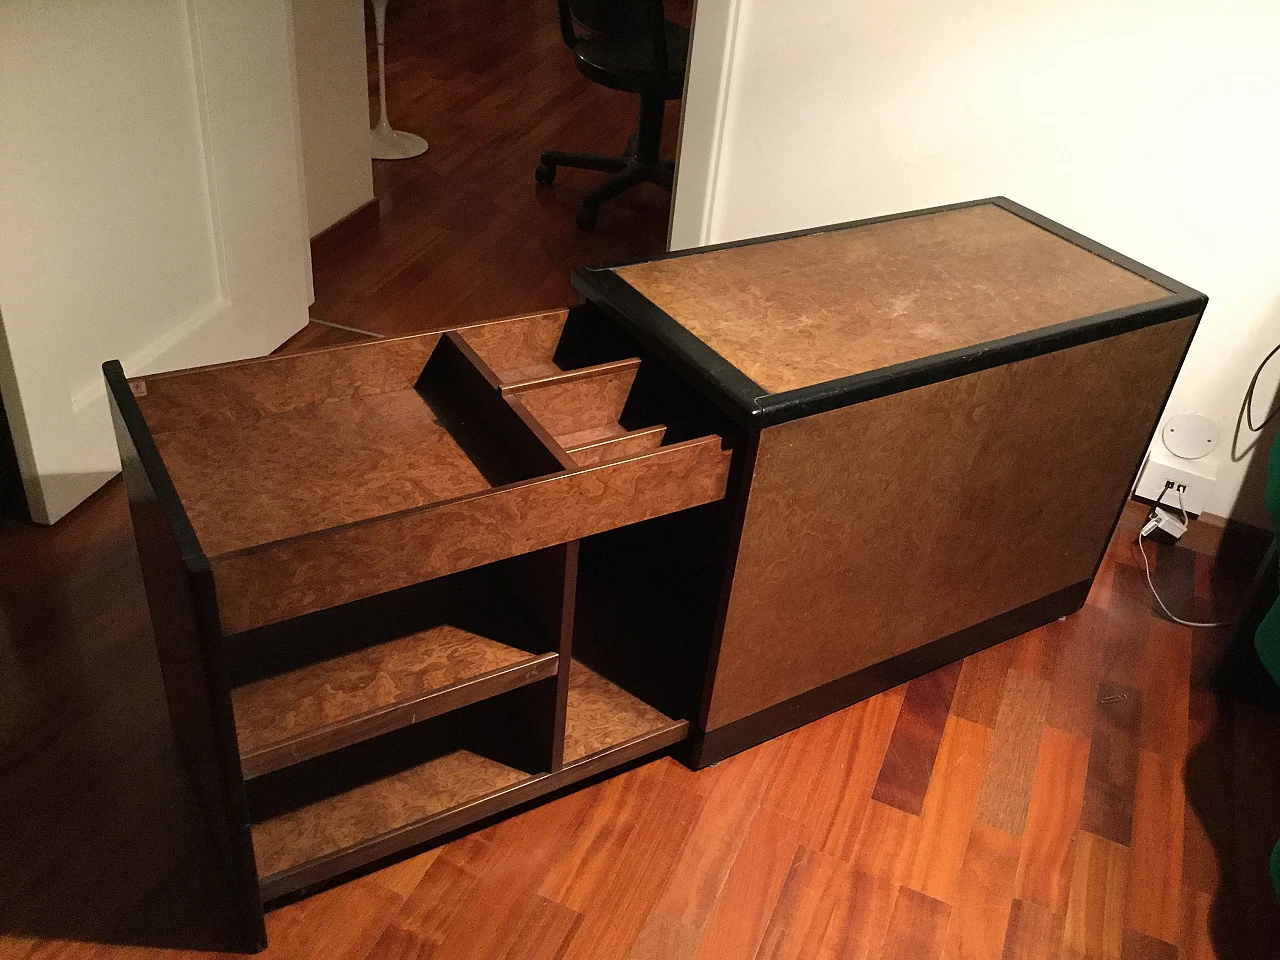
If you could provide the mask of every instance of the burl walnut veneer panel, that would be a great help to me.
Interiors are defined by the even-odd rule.
[[[598,439],[596,434],[602,431],[622,432],[618,422],[632,388],[640,363],[637,358],[603,365],[602,369],[576,374],[569,374],[555,381],[520,390],[517,395],[528,410],[567,449],[580,444],[576,438]]]
[[[1195,325],[1189,317],[770,427],[761,433],[705,729],[716,728],[1092,577]]]
[[[663,447],[653,453],[569,473],[553,475],[422,510],[414,510],[326,531],[323,536],[300,537],[219,559],[213,565],[223,632],[236,632],[343,603],[723,498],[732,454],[717,435]]]
[[[569,764],[614,745],[648,735],[673,726],[674,721],[642,701],[632,696],[578,661],[573,661],[570,674],[565,730],[564,763]]]
[[[239,746],[246,776],[280,765],[254,762],[256,757],[268,749],[306,736],[318,737],[353,720],[385,713],[389,707],[417,702],[428,696],[515,665],[537,661],[539,656],[447,623],[248,684],[231,691]],[[405,717],[405,723],[431,715],[418,705],[420,716]],[[293,762],[319,751],[304,751],[288,761]],[[555,673],[553,656],[543,676]]]
[[[461,748],[401,772],[308,805],[253,826],[252,834],[259,875],[266,877],[327,854],[347,848],[531,778],[529,774]]]
[[[619,268],[615,273],[770,394],[789,391],[1169,296],[1169,291],[995,205],[985,204],[763,243],[752,244]]]
[[[441,336],[438,332],[423,335],[361,343],[304,353],[222,364],[193,370],[135,378],[131,382],[140,409],[153,436],[179,430],[193,433],[214,424],[246,424],[267,415],[288,413],[310,406],[412,388]]]
[[[568,310],[544,313],[507,319],[459,329],[463,338],[504,384],[561,373],[561,368],[554,363],[554,355],[565,325]]]
[[[490,485],[419,392],[410,388],[349,398],[340,403],[324,403],[252,420],[205,423],[200,429],[160,434],[155,440],[203,549],[212,557],[248,547],[421,506],[487,489]]]
[[[574,461],[581,466],[588,466],[643,453],[660,447],[666,430],[665,425],[658,425],[596,440],[588,440],[580,445],[571,447],[569,453]]]

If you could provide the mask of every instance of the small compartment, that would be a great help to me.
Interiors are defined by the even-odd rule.
[[[572,656],[663,714],[680,720],[698,717],[717,615],[718,588],[727,563],[732,520],[728,503],[721,501],[589,537],[580,543]]]
[[[451,336],[435,334],[386,344],[371,344],[320,353],[133,381],[139,404],[205,553],[213,558],[273,542],[457,498],[560,470],[560,464],[464,357]]]
[[[460,335],[493,372],[504,387],[517,387],[556,377],[568,371],[634,356],[633,348],[627,338],[606,321],[595,307],[584,304],[569,310],[562,310],[495,321],[459,329]]]
[[[638,357],[601,364],[514,389],[512,394],[581,468],[642,456],[670,444],[718,433],[718,421],[704,400],[671,376],[654,360]]]
[[[515,393],[519,400],[560,445],[577,460],[577,452],[584,449],[599,449],[601,444],[615,443],[629,432],[620,423],[641,363],[637,357],[594,367],[521,389]],[[647,425],[646,434],[652,439],[648,449],[660,447],[664,429],[661,425]]]
[[[231,697],[243,774],[250,779],[557,674],[567,547],[554,547],[223,639],[223,648],[232,685]]]
[[[587,762],[599,754],[638,742],[649,742],[647,749],[656,749],[682,739],[687,729],[687,722],[672,719],[575,659],[571,665],[565,725],[564,760],[566,767]],[[651,742],[663,738],[663,744]]]
[[[512,319],[463,329],[458,331],[482,363],[490,367],[502,392],[532,417],[575,466],[589,467],[640,456],[679,442],[723,432],[724,424],[705,399],[693,392],[597,309],[586,303],[572,310]]]

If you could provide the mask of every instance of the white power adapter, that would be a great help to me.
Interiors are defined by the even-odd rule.
[[[1179,517],[1162,507],[1156,506],[1142,529],[1141,536],[1149,537],[1157,530],[1163,531],[1174,539],[1178,539],[1187,531],[1187,524]]]

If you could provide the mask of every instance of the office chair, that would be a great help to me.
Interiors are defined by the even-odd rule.
[[[600,204],[645,181],[671,191],[675,164],[661,159],[659,153],[665,101],[682,97],[689,34],[686,28],[665,19],[661,0],[558,0],[559,21],[564,41],[573,52],[578,70],[595,84],[640,95],[639,126],[621,157],[553,151],[543,153],[535,175],[539,184],[551,186],[559,166],[613,173],[612,177],[586,195],[575,218],[579,228],[587,232],[595,228]]]

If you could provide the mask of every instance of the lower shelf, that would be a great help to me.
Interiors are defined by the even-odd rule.
[[[577,661],[572,661],[567,706],[564,752],[564,762],[566,766],[586,759],[617,744],[630,742],[668,729],[676,722]]]
[[[235,688],[232,699],[244,777],[255,777],[280,768],[555,674],[558,654],[532,654],[490,638],[447,624]]]
[[[607,769],[677,743],[687,735],[687,721],[668,718],[577,662],[572,665],[566,722],[564,767],[555,773],[529,774],[461,748],[424,763],[264,821],[251,828],[264,902],[314,884],[507,809]]]

